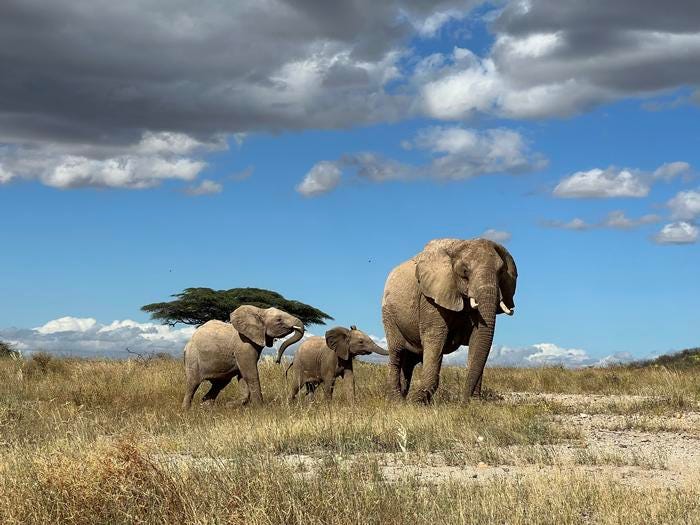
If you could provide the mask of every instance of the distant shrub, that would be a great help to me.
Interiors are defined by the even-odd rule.
[[[679,369],[700,368],[700,348],[690,348],[675,353],[662,355],[654,359],[634,362],[629,365],[630,368],[663,367],[673,369]]]
[[[33,353],[29,359],[27,359],[23,367],[23,375],[28,378],[45,376],[51,374],[66,375],[68,372],[68,366],[63,360],[45,352],[39,352],[37,353]]]
[[[0,359],[5,358],[20,357],[20,352],[13,348],[11,344],[0,340]]]

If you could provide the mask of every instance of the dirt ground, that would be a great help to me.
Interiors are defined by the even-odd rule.
[[[700,412],[697,407],[668,415],[634,414],[634,405],[654,403],[657,399],[644,396],[620,396],[553,394],[512,393],[506,395],[503,401],[521,404],[551,404],[559,409],[549,417],[558,424],[580,430],[580,438],[559,444],[536,447],[502,447],[495,450],[495,460],[460,464],[438,453],[420,456],[412,454],[364,454],[363,458],[375,459],[385,479],[389,481],[405,478],[414,478],[423,483],[441,483],[449,481],[478,483],[496,478],[517,478],[547,471],[575,471],[594,476],[603,476],[634,486],[683,487],[700,483]],[[300,475],[311,476],[323,459],[309,455],[287,455],[279,459],[299,469]],[[351,456],[336,459],[341,462],[353,462],[358,458]],[[489,447],[485,439],[479,446]]]

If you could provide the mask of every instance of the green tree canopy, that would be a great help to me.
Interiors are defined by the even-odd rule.
[[[318,309],[299,301],[287,299],[277,292],[256,288],[236,288],[228,290],[215,290],[208,288],[187,288],[181,293],[172,295],[177,298],[171,301],[145,305],[140,309],[151,314],[151,318],[172,326],[178,323],[193,325],[200,325],[210,320],[217,320],[228,321],[232,312],[241,305],[249,304],[263,308],[275,307],[285,311],[299,318],[305,325],[314,324],[325,324],[326,319],[332,321],[333,317]]]

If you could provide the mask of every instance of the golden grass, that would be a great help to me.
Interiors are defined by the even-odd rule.
[[[413,478],[387,481],[377,463],[376,454],[393,454],[420,465],[430,454],[439,454],[446,464],[559,464],[551,447],[563,441],[579,443],[579,432],[556,424],[550,416],[559,409],[551,403],[517,404],[496,400],[459,404],[466,371],[446,367],[434,404],[427,407],[384,400],[384,367],[359,363],[356,372],[358,403],[348,405],[339,381],[333,403],[305,400],[287,405],[283,369],[268,362],[260,364],[265,404],[261,407],[225,406],[238,398],[237,385],[228,386],[216,407],[179,410],[184,378],[180,360],[155,360],[150,362],[66,360],[42,363],[0,360],[0,523],[431,523],[580,523],[700,522],[700,489],[655,490],[622,486],[604,477],[597,479],[564,469],[533,476],[466,483],[448,482],[431,486]],[[691,371],[637,370],[489,369],[483,382],[497,394],[515,391],[660,395],[651,411],[674,411],[680,402],[694,404],[700,397],[697,373]],[[613,455],[581,450],[575,462],[588,465],[618,464],[660,468],[633,454]],[[310,476],[283,461],[289,454],[305,454],[323,460]]]

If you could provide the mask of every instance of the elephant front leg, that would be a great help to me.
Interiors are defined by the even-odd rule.
[[[345,385],[348,400],[352,403],[356,402],[355,401],[355,388],[354,373],[352,369],[345,369],[343,373],[343,382]]]
[[[258,370],[257,365],[259,354],[254,347],[243,348],[236,357],[239,367],[243,382],[245,383],[248,390],[247,397],[252,404],[257,405],[262,404],[262,396]]]

